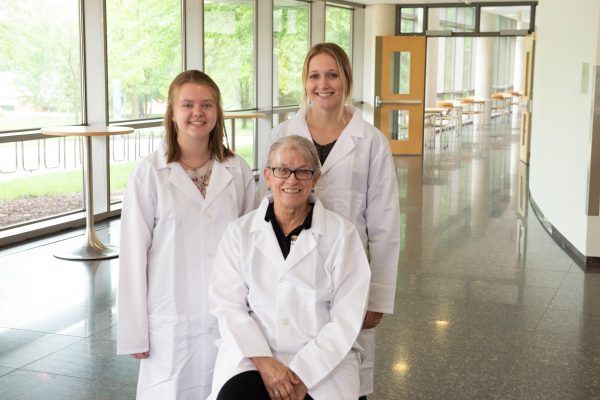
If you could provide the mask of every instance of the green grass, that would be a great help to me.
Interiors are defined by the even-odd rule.
[[[120,191],[124,189],[127,183],[129,177],[134,168],[138,161],[132,161],[127,163],[111,164],[110,180],[111,192]]]
[[[0,201],[6,201],[21,198],[44,197],[48,196],[75,193],[83,191],[83,178],[81,169],[72,171],[66,171],[56,172],[14,179],[0,182]],[[116,164],[111,165],[111,191],[118,191],[123,189],[127,182],[128,178],[136,163],[132,162]]]
[[[57,173],[51,173],[21,178],[0,182],[0,200],[3,201],[21,198],[40,197],[81,192],[83,187],[83,180],[81,171],[76,170]]]
[[[250,123],[243,129],[242,124],[239,120],[236,126],[236,147],[235,152],[247,162],[252,169],[253,166],[253,129],[254,124]],[[230,130],[230,126],[227,124],[228,131]],[[249,140],[252,143],[248,143]]]
[[[253,161],[253,146],[251,145],[244,145],[242,146],[236,146],[236,154],[237,154],[245,160],[252,169]]]

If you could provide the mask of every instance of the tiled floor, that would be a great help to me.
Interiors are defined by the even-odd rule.
[[[518,159],[518,133],[498,123],[477,133],[467,126],[461,136],[449,140],[447,148],[428,149],[426,156],[397,158],[403,237],[395,315],[386,317],[378,331],[375,392],[369,400],[408,399],[504,399],[600,399],[600,275],[586,274],[550,239],[526,203],[526,170]],[[115,354],[115,300],[118,260],[91,262],[60,261],[51,255],[69,242],[82,240],[69,234],[0,251],[0,400],[134,399],[138,367],[135,360]],[[99,236],[106,242],[118,243],[119,222],[99,226]]]

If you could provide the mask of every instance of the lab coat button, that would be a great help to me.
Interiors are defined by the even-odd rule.
[[[288,287],[290,286],[290,282],[288,281],[284,281],[283,283],[284,287]]]
[[[282,319],[281,323],[285,326],[288,325],[289,322],[288,319],[284,319],[286,318]]]

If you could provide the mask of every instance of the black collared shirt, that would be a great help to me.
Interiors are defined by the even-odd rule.
[[[285,260],[286,259],[291,249],[292,244],[298,237],[303,229],[310,229],[312,221],[313,207],[311,207],[303,223],[294,229],[287,235],[285,235],[275,217],[273,203],[269,203],[265,216],[265,221],[271,222],[275,234]]]

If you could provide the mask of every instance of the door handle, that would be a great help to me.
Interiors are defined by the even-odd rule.
[[[375,96],[375,100],[374,103],[376,108],[380,107],[380,105],[385,104],[401,104],[414,105],[423,104],[423,100],[381,100],[380,96]]]

